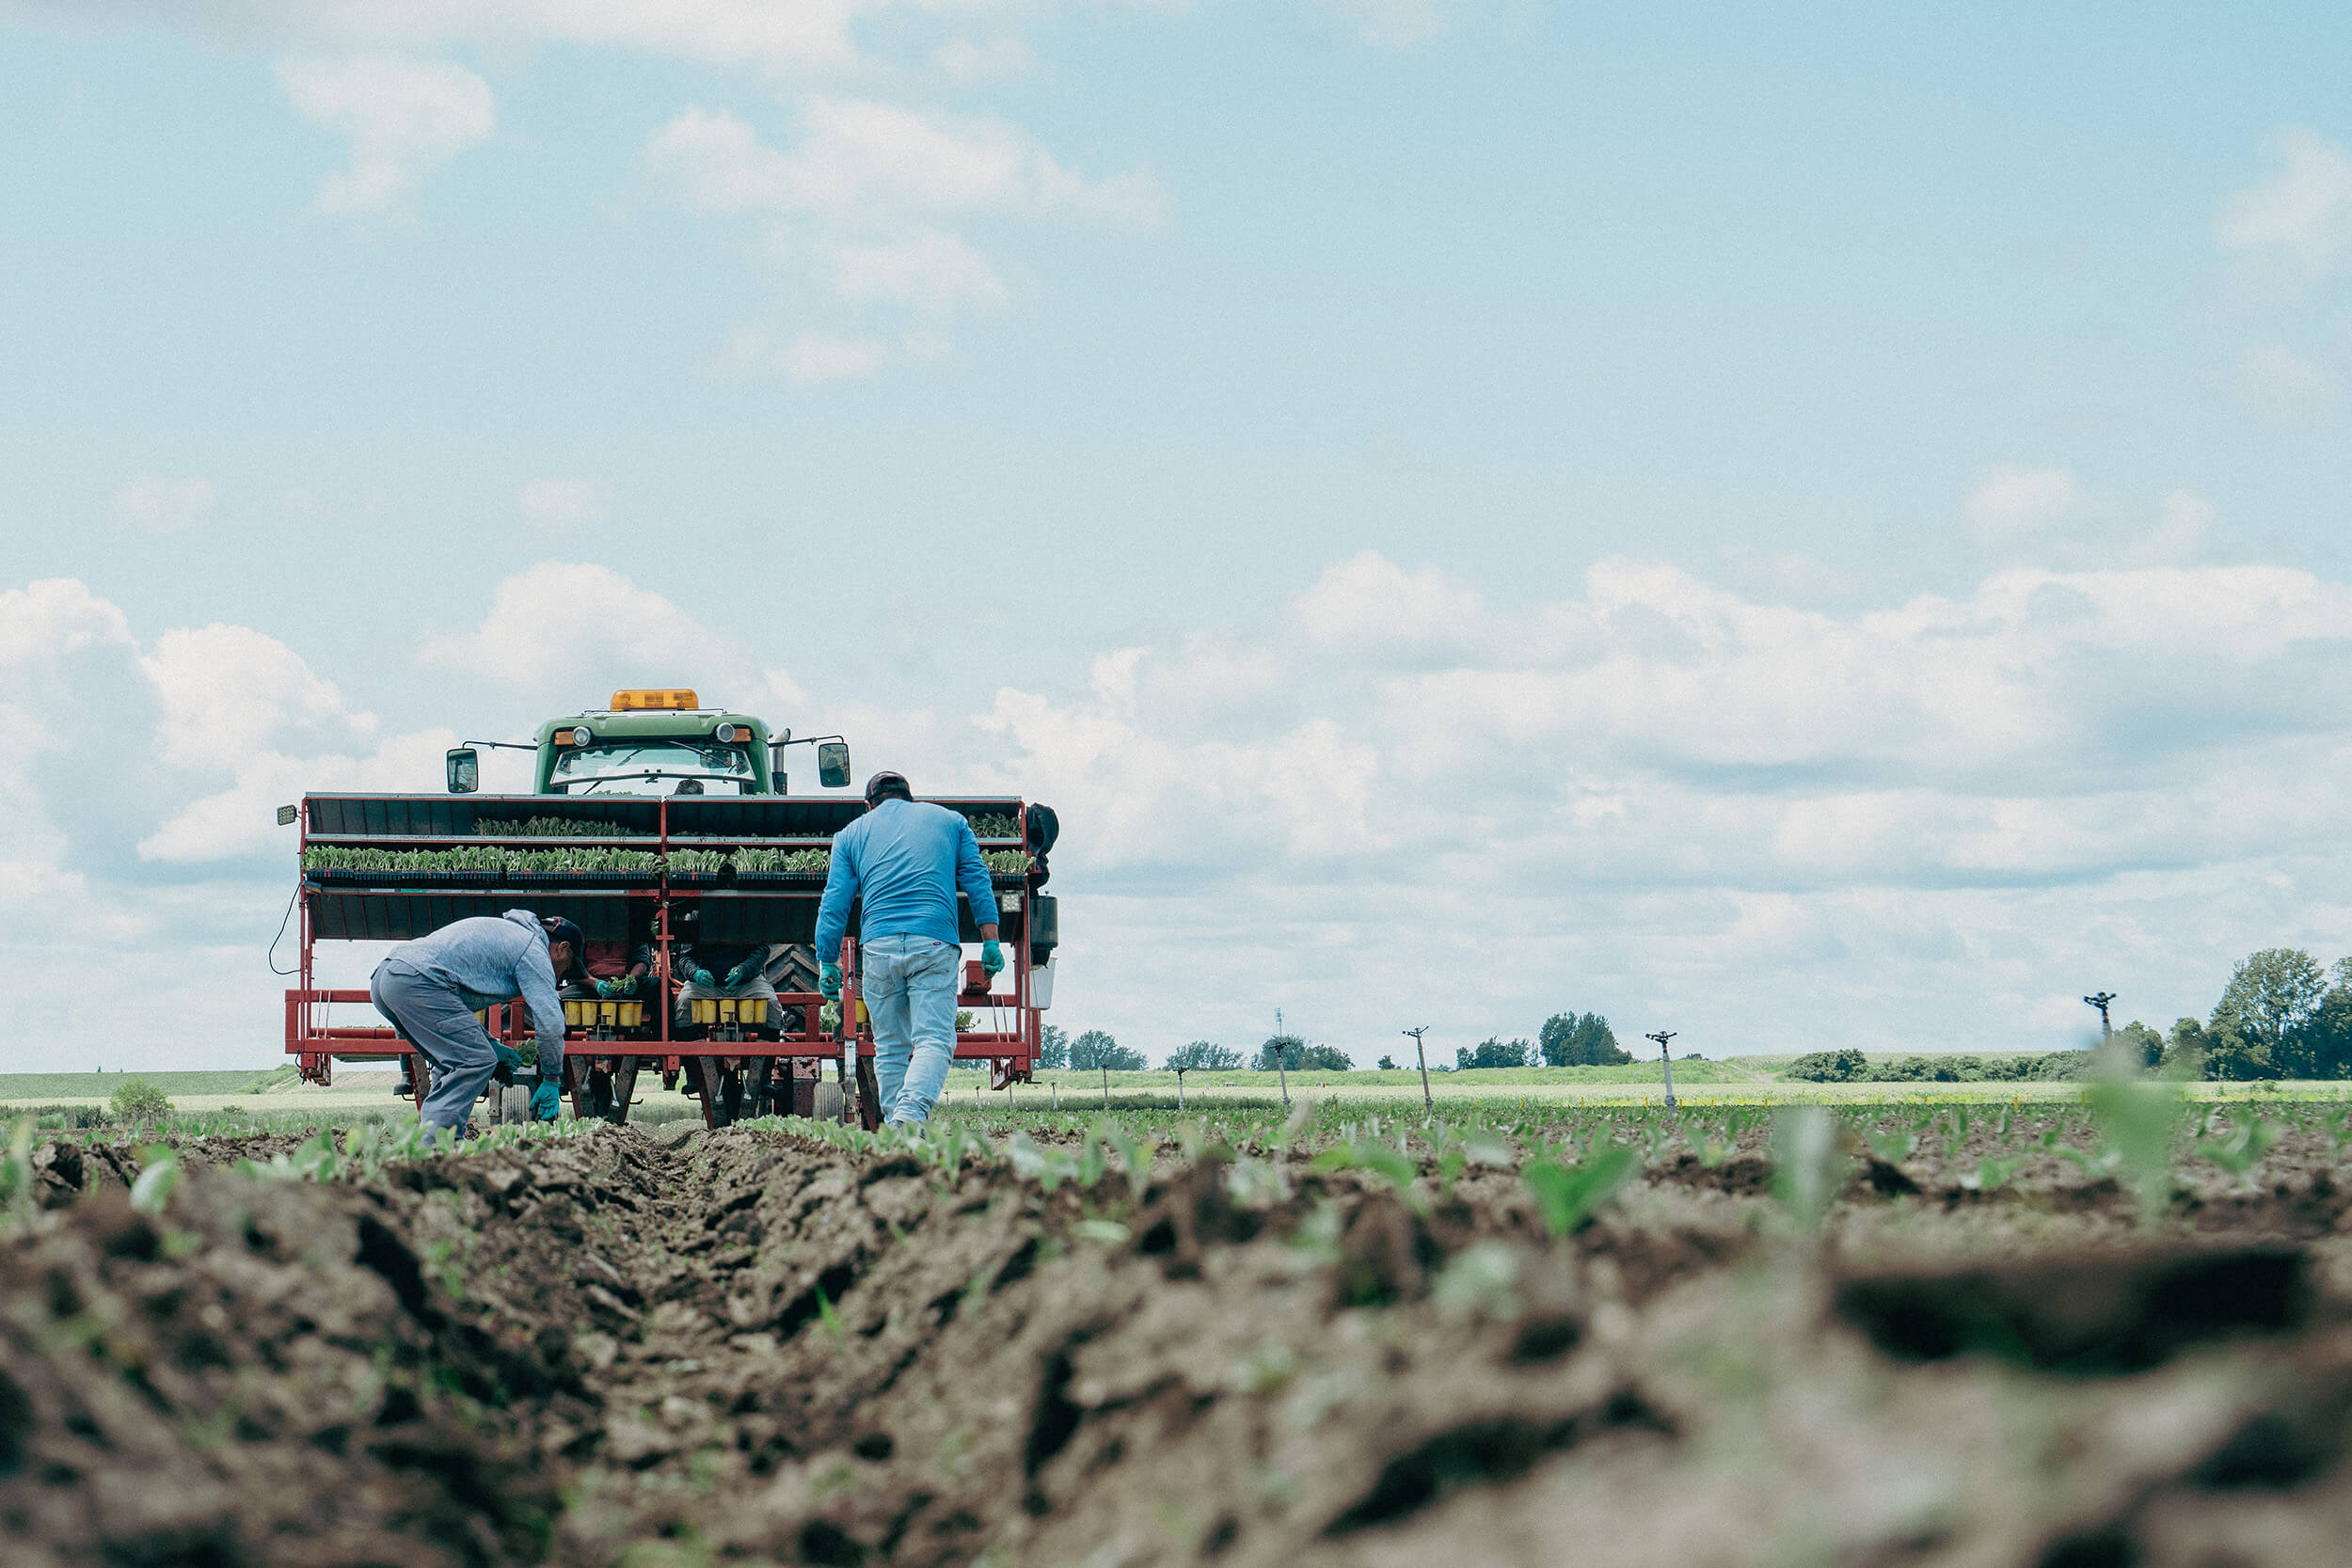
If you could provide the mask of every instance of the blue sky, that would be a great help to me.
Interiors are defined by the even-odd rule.
[[[1274,1009],[1368,1057],[1408,1022],[1461,1044],[1573,1006],[1708,1049],[2070,1043],[2098,986],[2152,1021],[2208,1008],[2235,956],[2274,942],[2352,949],[2341,791],[2352,316],[2351,27],[2334,8],[1976,8],[1941,20],[1873,8],[1574,8],[1518,0],[1263,0],[1259,4],[683,0],[466,6],[13,2],[0,120],[0,660],[11,678],[0,848],[44,935],[0,938],[46,973],[93,974],[124,943],[188,1002],[151,1062],[265,1058],[273,981],[259,957],[285,895],[288,847],[255,825],[304,786],[429,787],[448,734],[516,735],[624,681],[685,682],[949,785],[1019,787],[1064,807],[1073,947],[1057,1010],[1159,1053],[1194,1036],[1254,1040]],[[72,986],[0,1016],[0,1067],[78,1049],[98,1015]],[[144,761],[94,789],[70,721],[113,702]]]

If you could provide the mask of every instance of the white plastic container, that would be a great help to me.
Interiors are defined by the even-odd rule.
[[[1041,1010],[1049,1009],[1052,1005],[1054,983],[1054,958],[1050,958],[1044,965],[1031,967],[1028,973],[1029,1005]]]

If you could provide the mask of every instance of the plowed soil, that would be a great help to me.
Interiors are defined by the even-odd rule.
[[[1424,1179],[1409,1203],[1380,1180],[1271,1159],[1184,1164],[1168,1148],[1139,1195],[1121,1174],[1052,1191],[975,1160],[958,1172],[750,1128],[660,1139],[610,1127],[573,1139],[407,1164],[330,1185],[249,1180],[228,1167],[278,1145],[215,1141],[186,1151],[190,1174],[156,1218],[128,1207],[131,1155],[37,1150],[45,1207],[0,1246],[0,1560],[24,1565],[874,1563],[1037,1565],[1564,1563],[2210,1568],[2352,1562],[2352,1244],[2325,1140],[2274,1149],[2256,1188],[2216,1174],[2191,1181],[2154,1233],[2137,1230],[2125,1195],[2057,1159],[1988,1196],[1927,1166],[1864,1168],[1816,1237],[1800,1234],[1768,1196],[1760,1157],[1661,1160],[1576,1235],[1550,1239],[1514,1171]]]

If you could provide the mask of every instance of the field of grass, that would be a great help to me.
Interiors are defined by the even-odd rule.
[[[142,1079],[177,1101],[184,1097],[226,1097],[258,1093],[276,1081],[291,1078],[295,1070],[293,1066],[199,1071],[0,1073],[0,1105],[11,1102],[65,1103],[103,1103],[128,1083]]]

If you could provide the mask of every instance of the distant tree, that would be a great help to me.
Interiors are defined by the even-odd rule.
[[[2306,1028],[2317,1012],[2328,990],[2327,976],[2310,954],[2300,949],[2276,948],[2259,951],[2237,964],[2215,1011],[2213,1026],[2217,1033],[2225,1022],[2234,1024],[2239,1046],[2221,1062],[2231,1077],[2267,1078],[2294,1075],[2308,1069]]]
[[[1307,1045],[1301,1037],[1285,1034],[1279,1034],[1263,1041],[1250,1063],[1255,1070],[1273,1071],[1279,1068],[1295,1069],[1301,1065],[1301,1055]]]
[[[143,1078],[134,1078],[118,1088],[110,1098],[110,1108],[116,1119],[127,1123],[149,1123],[159,1122],[172,1114],[175,1106],[165,1092]]]
[[[1070,1043],[1065,1032],[1056,1025],[1047,1024],[1041,1029],[1038,1065],[1049,1069],[1064,1069],[1070,1067]]]
[[[1195,1040],[1170,1053],[1166,1062],[1167,1070],[1232,1070],[1242,1067],[1243,1056],[1240,1051],[1205,1040]]]
[[[1545,1066],[1609,1066],[1629,1064],[1633,1058],[1619,1046],[1606,1019],[1595,1013],[1559,1013],[1547,1020],[1539,1032],[1538,1046]]]
[[[1849,1082],[1865,1081],[1871,1076],[1868,1065],[1862,1052],[1854,1047],[1812,1053],[1796,1058],[1784,1071],[1785,1076],[1814,1082]]]
[[[1523,1067],[1529,1065],[1534,1049],[1527,1039],[1518,1038],[1505,1042],[1492,1036],[1473,1048],[1456,1048],[1456,1068],[1461,1069]]]
[[[2207,1036],[2202,1021],[2193,1017],[2182,1017],[2176,1021],[2166,1042],[2160,1065],[2165,1076],[2179,1079],[2196,1079],[2204,1076]]]
[[[1141,1053],[1119,1045],[1114,1037],[1104,1031],[1089,1029],[1070,1041],[1070,1066],[1075,1069],[1091,1071],[1101,1069],[1124,1071],[1144,1069],[1149,1064]]]
[[[2161,1063],[2166,1046],[2165,1037],[2153,1029],[2136,1020],[2115,1032],[2115,1046],[2131,1065],[2143,1069],[2153,1069]]]
[[[1310,1044],[1298,1036],[1278,1035],[1263,1041],[1252,1065],[1259,1070],[1274,1072],[1279,1065],[1292,1071],[1307,1070],[1345,1071],[1354,1069],[1352,1058],[1344,1052],[1333,1046]]]
[[[1378,1060],[1377,1065],[1378,1070],[1397,1070],[1397,1065],[1390,1055],[1385,1053]]]
[[[2301,1069],[2310,1077],[2324,1079],[2352,1078],[2352,988],[2340,983],[2330,989],[2302,1029],[2296,1053]]]

